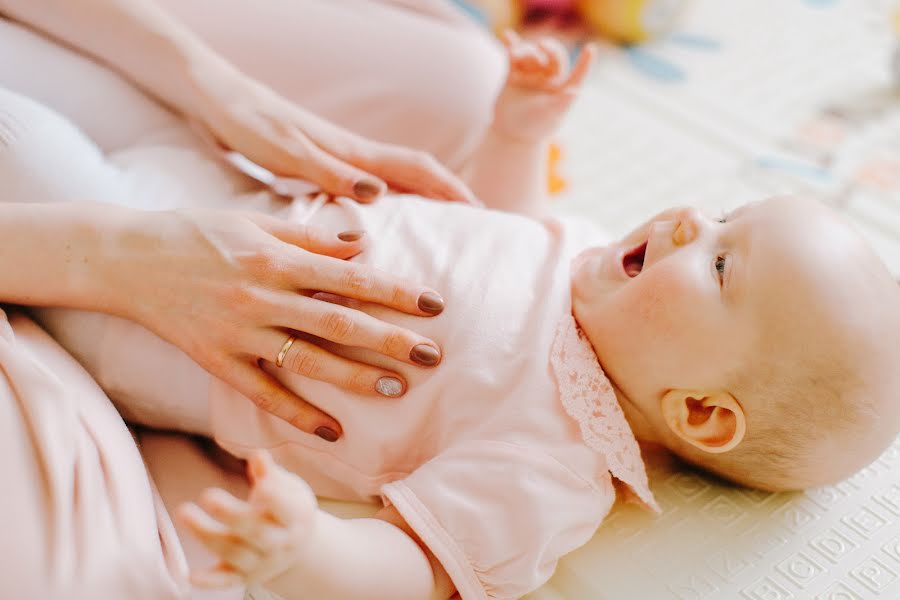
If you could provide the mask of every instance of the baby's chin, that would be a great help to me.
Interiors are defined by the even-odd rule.
[[[572,259],[570,269],[571,276],[573,280],[579,276],[579,273],[590,260],[592,256],[602,250],[603,246],[596,246],[585,249],[574,258]]]
[[[613,278],[608,271],[612,270],[607,266],[609,246],[596,246],[587,249],[580,253],[572,260],[570,270],[570,278],[572,289],[573,299],[580,299],[584,301],[596,300],[597,296],[610,290],[613,286]]]

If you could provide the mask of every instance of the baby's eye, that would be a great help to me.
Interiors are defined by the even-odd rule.
[[[722,256],[717,256],[715,263],[715,269],[720,274],[720,280],[722,275],[723,277],[725,273],[726,263],[726,258]]]
[[[728,222],[728,215],[723,211],[717,220],[718,223],[723,224],[724,224]]]

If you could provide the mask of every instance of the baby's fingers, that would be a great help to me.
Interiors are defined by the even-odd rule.
[[[279,467],[268,452],[261,450],[251,455],[248,461],[248,469],[253,485],[250,496],[250,504],[257,510],[263,510],[278,523],[290,529],[311,526],[317,509],[317,504],[314,494],[305,481]]]
[[[238,574],[245,576],[255,571],[260,561],[260,557],[257,551],[250,547],[239,537],[233,534],[229,528],[213,518],[197,505],[193,503],[185,503],[179,509],[178,516],[181,521],[204,546]]]
[[[569,66],[569,56],[567,51],[561,42],[553,38],[543,38],[538,42],[538,46],[547,60],[546,74],[552,83],[561,83],[566,74]]]
[[[582,83],[589,72],[597,53],[597,46],[590,42],[583,47],[574,66],[562,87],[566,89],[571,89],[578,88]]]
[[[544,71],[547,67],[549,63],[549,59],[543,51],[537,46],[521,39],[518,34],[511,30],[506,30],[501,35],[501,39],[509,55],[512,70],[525,72],[532,71]]]
[[[230,530],[231,534],[248,547],[263,553],[285,542],[286,532],[258,510],[245,501],[239,499],[219,488],[209,488],[203,494],[200,501],[201,507],[213,518]]]

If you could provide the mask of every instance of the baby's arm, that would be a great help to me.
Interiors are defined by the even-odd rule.
[[[340,519],[318,509],[315,496],[302,479],[278,467],[267,453],[259,452],[249,459],[252,488],[248,501],[242,501],[220,489],[208,490],[201,501],[202,506],[187,504],[182,507],[180,517],[205,546],[221,558],[219,564],[206,570],[192,573],[193,583],[205,587],[223,587],[257,581],[286,600],[446,600],[454,591],[449,578],[434,557],[415,540],[415,536],[395,510],[386,508],[374,519]]]
[[[463,176],[477,196],[491,208],[539,216],[546,208],[547,170],[549,139],[557,130],[589,69],[595,55],[595,49],[591,44],[584,47],[574,67],[570,69],[567,50],[556,40],[546,39],[534,44],[524,42],[515,33],[507,32],[503,39],[508,52],[510,65],[507,80],[495,104],[493,123],[464,170]]]

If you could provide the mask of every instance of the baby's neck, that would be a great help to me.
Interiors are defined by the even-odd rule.
[[[640,442],[651,443],[659,443],[654,430],[640,405],[628,398],[626,394],[610,379],[609,382],[615,394],[617,402],[622,410],[635,438]],[[573,316],[577,324],[590,343],[590,337],[587,331],[581,325],[579,321],[577,312],[573,305]],[[603,366],[592,344],[591,344],[593,355],[600,365],[601,369],[605,376],[606,372]]]
[[[649,421],[642,411],[640,406],[633,402],[612,382],[610,382],[615,393],[617,401],[623,412],[625,417],[629,424],[636,439],[641,442],[646,443],[660,443]]]

